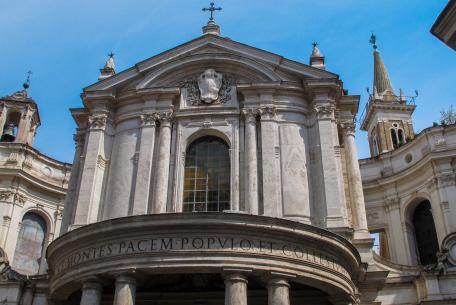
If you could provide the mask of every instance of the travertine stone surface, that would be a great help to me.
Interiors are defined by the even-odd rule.
[[[87,281],[83,283],[82,290],[81,300],[80,304],[83,305],[99,305],[101,304],[102,292],[102,288],[101,284],[95,281]]]
[[[268,305],[290,305],[290,285],[287,280],[279,278],[273,278],[268,281],[267,285],[268,291]]]
[[[171,148],[171,130],[172,112],[166,112],[161,114],[160,115],[159,147],[158,150],[158,162],[156,171],[155,182],[153,190],[154,195],[153,210],[154,213],[165,213],[167,210],[168,182],[169,176],[170,146]]]
[[[136,280],[132,277],[128,275],[121,275],[116,278],[115,285],[115,289],[114,300],[113,305],[134,305],[136,298]]]
[[[245,156],[246,168],[246,211],[251,214],[258,214],[259,210],[258,203],[258,174],[257,155],[256,116],[257,115],[256,110],[252,109],[244,109],[243,113],[245,120],[245,150],[246,158]]]
[[[225,305],[247,305],[247,284],[248,282],[246,276],[239,274],[229,274],[225,276]]]

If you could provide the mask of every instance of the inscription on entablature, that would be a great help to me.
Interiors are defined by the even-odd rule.
[[[332,257],[318,250],[306,247],[301,244],[286,243],[277,241],[247,238],[223,236],[200,237],[195,236],[183,237],[153,237],[138,239],[128,239],[109,242],[99,245],[78,250],[59,260],[53,273],[59,275],[74,267],[79,267],[85,264],[107,258],[120,258],[124,256],[143,254],[170,254],[187,253],[190,255],[197,255],[203,252],[214,253],[256,254],[259,256],[286,258],[324,267],[329,268],[346,276],[350,276],[347,270]],[[190,252],[195,252],[195,254],[190,254]]]

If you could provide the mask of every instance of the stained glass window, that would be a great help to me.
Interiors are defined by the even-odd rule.
[[[183,208],[183,212],[205,212],[230,210],[230,170],[229,149],[226,143],[217,137],[207,136],[197,140],[190,145],[187,151],[185,163],[184,191]]]

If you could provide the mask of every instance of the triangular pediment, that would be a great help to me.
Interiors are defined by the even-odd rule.
[[[184,80],[194,77],[209,67],[219,72],[231,75],[240,83],[290,82],[300,82],[304,79],[318,79],[339,78],[336,74],[287,59],[281,56],[237,42],[227,38],[209,34],[205,35],[169,50],[141,62],[132,67],[109,78],[86,87],[84,91],[112,90],[117,91],[163,87],[176,87]]]

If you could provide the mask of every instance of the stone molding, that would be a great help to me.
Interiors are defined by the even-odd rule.
[[[359,254],[350,242],[335,234],[316,227],[282,219],[233,213],[194,213],[190,214],[174,213],[127,217],[91,224],[72,231],[58,238],[48,246],[47,256],[49,265],[51,296],[58,298],[77,282],[90,276],[115,273],[120,274],[133,269],[140,273],[142,268],[148,269],[160,261],[160,272],[169,273],[178,272],[184,269],[197,273],[202,269],[217,272],[230,267],[226,260],[236,259],[236,269],[251,269],[253,273],[263,274],[272,272],[290,275],[304,281],[310,273],[318,275],[318,279],[339,289],[345,293],[354,294],[356,290],[354,282],[359,274],[363,272]],[[124,260],[128,269],[119,268]],[[283,235],[286,231],[287,239],[283,241]]]

